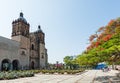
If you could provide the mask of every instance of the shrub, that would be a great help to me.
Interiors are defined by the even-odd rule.
[[[21,77],[30,77],[34,76],[34,73],[31,71],[10,71],[6,72],[0,72],[0,80],[9,79],[13,79]]]

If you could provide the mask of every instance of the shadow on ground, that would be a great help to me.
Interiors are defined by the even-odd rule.
[[[100,76],[94,79],[94,83],[98,82],[97,81],[101,83],[120,83],[120,73],[116,73],[116,76]]]

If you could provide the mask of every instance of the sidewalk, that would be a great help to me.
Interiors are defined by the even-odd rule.
[[[119,72],[115,70],[107,71],[109,72],[104,72],[101,70],[86,70],[88,71],[84,73],[79,75],[56,75],[52,74],[54,75],[47,74],[49,75],[43,74],[37,74],[33,77],[29,77],[16,79],[10,80],[0,80],[0,83],[120,83],[120,78],[118,78],[114,75]]]
[[[94,79],[93,83],[120,83],[120,78],[119,78],[115,75],[120,72],[116,70],[112,70],[107,72],[102,72],[102,69],[101,71],[99,70],[96,75]]]

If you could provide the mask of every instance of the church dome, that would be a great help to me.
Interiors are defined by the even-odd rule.
[[[40,25],[39,24],[37,32],[42,32],[43,34],[43,32]]]
[[[18,19],[17,18],[18,22],[20,20],[26,23],[27,23],[26,19],[23,17],[23,13],[21,12],[20,11],[20,15]]]
[[[44,34],[42,30],[40,25],[38,25],[38,30],[34,32],[37,33],[43,33]]]
[[[38,30],[37,30],[33,33],[37,34],[41,33],[41,34],[45,35],[43,31],[42,30],[40,25],[38,25]]]

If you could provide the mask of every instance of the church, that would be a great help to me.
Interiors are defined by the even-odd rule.
[[[21,11],[19,18],[13,21],[12,24],[12,30],[11,39],[10,39],[0,36],[0,70],[17,70],[21,69],[19,70],[34,69],[45,69],[47,68],[48,58],[47,50],[45,46],[45,34],[42,30],[40,25],[38,26],[38,30],[37,30],[34,32],[30,32],[30,25],[24,17],[22,12]]]

